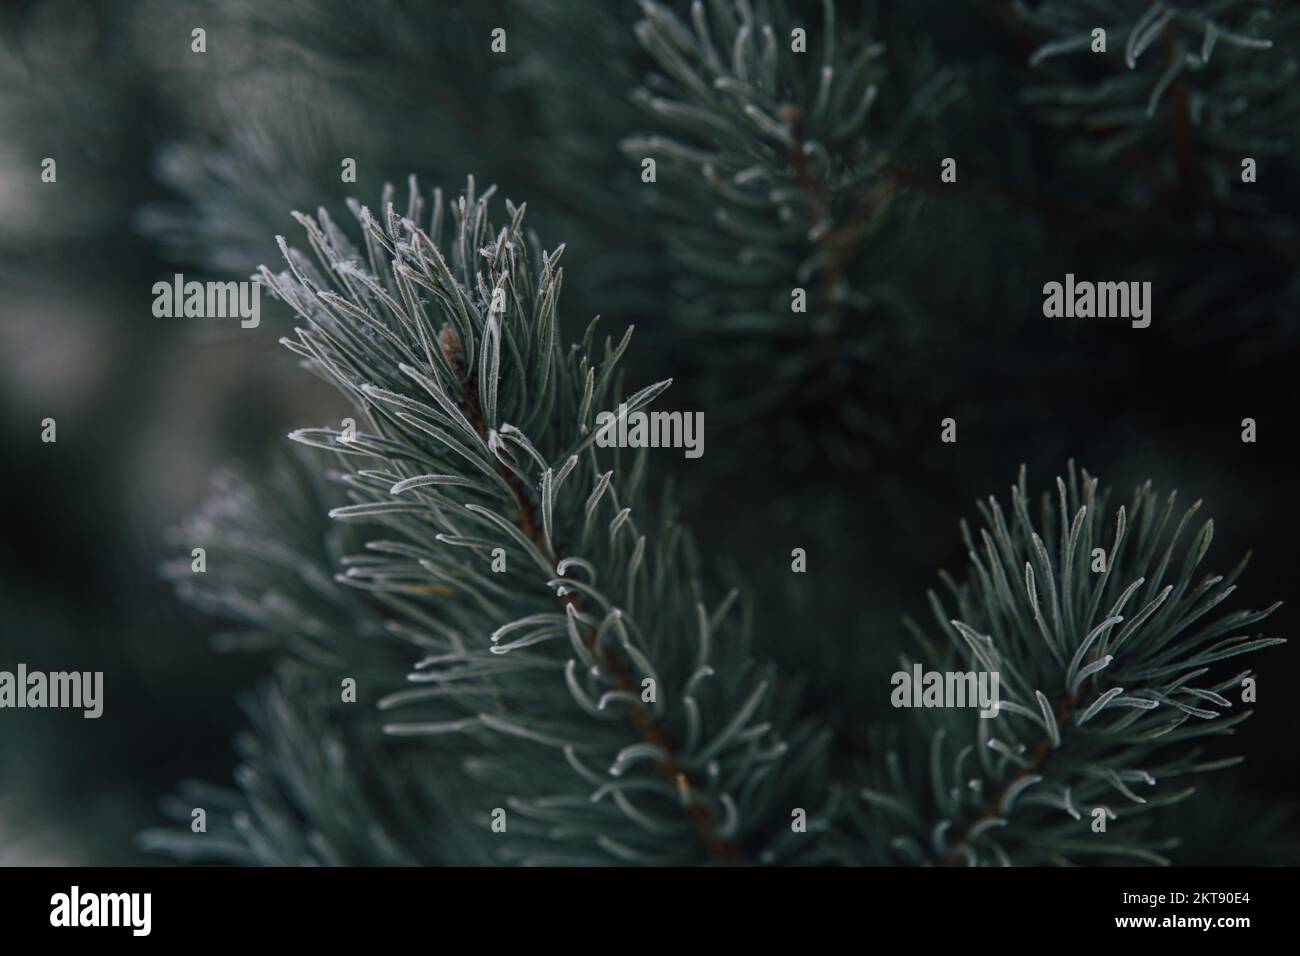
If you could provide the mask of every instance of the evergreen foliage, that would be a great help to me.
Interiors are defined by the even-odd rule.
[[[836,751],[831,729],[799,714],[797,685],[755,662],[749,650],[752,621],[736,591],[711,600],[690,535],[673,521],[671,502],[647,505],[647,454],[597,446],[596,415],[623,402],[634,412],[665,392],[666,380],[625,395],[617,365],[632,337],[606,338],[598,361],[594,323],[566,349],[557,334],[563,246],[548,252],[523,226],[524,208],[507,201],[508,226],[494,227],[487,207],[495,190],[426,202],[412,178],[402,213],[387,190],[378,215],[353,202],[363,240],[356,244],[325,214],[300,216],[312,255],[280,242],[289,270],[259,277],[304,323],[283,343],[351,400],[364,424],[355,431],[323,426],[295,430],[292,439],[337,457],[336,491],[319,482],[319,461],[281,474],[268,499],[230,481],[183,537],[209,541],[228,569],[197,588],[175,567],[182,595],[252,626],[247,645],[277,648],[296,659],[251,709],[259,735],[242,744],[241,795],[190,789],[189,803],[207,796],[219,811],[216,841],[148,833],[148,845],[241,861],[566,863],[1061,862],[1092,854],[1157,862],[1170,840],[1145,836],[1139,812],[1111,810],[1117,797],[1148,813],[1191,792],[1138,793],[1157,782],[1227,765],[1182,742],[1229,731],[1247,715],[1218,719],[1245,676],[1207,678],[1211,665],[1282,641],[1233,632],[1260,621],[1269,611],[1206,616],[1230,595],[1243,567],[1193,583],[1214,531],[1208,521],[1180,553],[1180,541],[1199,503],[1169,531],[1174,504],[1141,487],[1109,535],[1101,518],[1107,498],[1087,472],[1058,481],[1059,515],[1048,495],[1035,525],[1024,471],[1012,494],[1011,521],[991,498],[978,542],[963,528],[974,572],[963,585],[949,579],[957,618],[931,597],[951,649],[922,648],[943,669],[999,672],[1006,684],[997,726],[961,710],[922,711],[926,742],[901,756]],[[324,703],[341,674],[382,685],[383,732],[428,752],[381,744],[369,703]],[[865,787],[861,806],[845,798],[852,776],[882,774],[894,792]],[[391,666],[377,650],[387,636],[406,643],[413,667]],[[1097,806],[1117,824],[1094,842],[1081,812]]]
[[[1000,718],[987,720],[958,709],[922,710],[921,735],[905,753],[889,752],[886,789],[866,788],[861,795],[870,808],[862,831],[872,851],[908,863],[1066,863],[1092,856],[1168,862],[1159,852],[1177,845],[1177,838],[1159,835],[1145,815],[1192,796],[1189,775],[1233,765],[1236,759],[1204,760],[1197,739],[1231,732],[1250,712],[1226,713],[1240,702],[1248,671],[1227,675],[1213,664],[1284,642],[1247,631],[1275,610],[1211,613],[1234,592],[1245,558],[1229,574],[1196,574],[1213,538],[1213,520],[1184,539],[1201,502],[1194,503],[1174,525],[1176,493],[1161,501],[1147,482],[1108,522],[1106,494],[1086,471],[1077,476],[1072,465],[1067,480],[1057,479],[1057,497],[1043,494],[1040,521],[1034,522],[1025,472],[1013,488],[1009,513],[992,496],[979,507],[985,526],[976,538],[962,522],[972,571],[964,583],[943,577],[957,608],[953,617],[936,594],[929,595],[937,622],[950,646],[935,648],[921,635],[927,664],[941,670],[995,672],[1001,675]],[[1102,834],[1089,829],[1089,813],[1111,820]]]
[[[883,47],[860,30],[842,30],[831,3],[824,4],[824,29],[809,42],[803,22],[764,5],[693,4],[688,25],[664,5],[647,1],[636,34],[658,69],[634,95],[656,131],[626,138],[621,145],[631,160],[653,160],[666,188],[646,189],[644,202],[658,213],[668,247],[681,267],[674,289],[673,312],[700,366],[719,367],[722,352],[736,374],[710,377],[709,405],[722,411],[738,405],[749,415],[794,402],[836,409],[835,423],[862,439],[871,430],[865,392],[858,388],[888,334],[880,326],[901,323],[908,314],[875,242],[886,220],[890,192],[880,173],[889,155],[887,138],[868,147],[867,132],[882,75]],[[744,371],[757,361],[773,371],[758,381]],[[807,51],[803,57],[783,56],[783,47],[799,41]],[[803,30],[803,40],[791,41],[795,29]]]
[[[556,335],[563,247],[547,252],[523,228],[524,209],[506,202],[509,224],[497,230],[471,180],[464,196],[448,204],[436,189],[428,213],[413,181],[402,215],[386,196],[379,218],[355,204],[364,242],[355,246],[328,216],[300,217],[316,260],[282,242],[289,272],[261,271],[261,281],[305,322],[286,345],[353,400],[369,426],[349,439],[339,428],[307,428],[292,434],[300,443],[340,453],[349,502],[329,515],[374,526],[363,553],[341,556],[336,581],[360,590],[370,605],[382,609],[387,630],[420,652],[407,686],[380,699],[389,735],[424,737],[473,781],[473,797],[456,807],[462,827],[502,807],[515,819],[494,857],[509,862],[686,862],[797,858],[808,850],[784,836],[791,787],[815,766],[822,746],[812,731],[791,722],[782,689],[746,652],[748,623],[737,594],[707,600],[690,537],[674,524],[668,502],[652,509],[645,501],[646,454],[605,456],[596,446],[595,415],[623,403],[634,413],[668,388],[663,381],[623,397],[617,363],[632,334],[605,340],[602,358],[593,362],[594,322],[580,345],[564,348]],[[317,629],[301,607],[265,598],[250,617],[265,630],[261,609],[270,604],[309,631]],[[304,574],[315,601],[336,596],[313,572]],[[226,607],[240,599],[223,581],[217,588]],[[216,541],[240,543],[227,521]],[[251,513],[237,504],[226,516]]]
[[[0,757],[30,793],[0,794],[0,829],[60,832],[54,853],[112,862],[151,811],[142,802],[177,776],[221,777],[228,726],[245,719],[232,786],[184,782],[140,845],[185,860],[255,864],[1132,864],[1300,861],[1286,814],[1295,762],[1260,732],[1229,740],[1254,706],[1241,682],[1267,664],[1260,718],[1277,716],[1296,665],[1275,647],[1296,612],[1230,610],[1289,586],[1289,418],[1300,300],[1300,7],[1275,0],[487,0],[450,4],[411,0],[105,0],[92,6],[37,0],[0,10],[0,285],[0,378],[12,517],[0,577],[7,658],[104,668],[124,708],[80,737],[32,720],[0,722]],[[1028,461],[1039,480],[1074,455],[1114,479],[1193,489],[1215,503],[1223,551],[1260,550],[1256,573],[1206,574],[1212,528],[1142,484],[1122,509],[1073,465],[1036,508],[1028,476],[979,506],[982,529],[950,533],[954,511]],[[147,288],[162,277],[244,279],[293,235],[258,273],[264,322],[200,342],[221,323],[147,315]],[[597,445],[595,418],[620,404],[702,411],[710,432],[705,460]],[[1001,673],[1002,715],[890,707],[890,672],[912,668]],[[1152,283],[1152,326],[1046,317],[1039,291],[1065,276]],[[243,456],[176,532],[159,599],[157,532],[198,500],[213,461]],[[185,604],[217,621],[216,648],[245,654],[221,667],[195,645],[153,643],[196,624]],[[461,197],[415,185],[463,182],[471,170],[530,208],[469,184]],[[924,585],[935,566],[952,564],[923,629]],[[31,440],[46,415],[59,418],[58,448]],[[96,780],[94,816],[81,807],[85,779]],[[150,750],[120,758],[147,728]],[[289,354],[313,377],[283,375]]]
[[[1182,174],[1209,178],[1220,198],[1228,196],[1230,180],[1237,177],[1241,155],[1285,156],[1298,102],[1293,91],[1298,65],[1293,56],[1264,58],[1277,44],[1276,38],[1292,40],[1300,22],[1294,9],[1251,1],[1135,4],[1115,1],[1084,4],[1053,2],[1016,4],[1016,15],[1024,28],[1042,42],[1029,58],[1030,66],[1043,67],[1044,79],[1024,92],[1025,101],[1039,107],[1043,119],[1065,130],[1085,132],[1075,138],[1079,163],[1094,166],[1170,140],[1177,146]],[[1079,56],[1090,53],[1099,27],[1123,53],[1103,59]]]

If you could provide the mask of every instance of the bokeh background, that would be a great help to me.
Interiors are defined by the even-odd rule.
[[[566,320],[572,336],[595,314],[639,329],[628,359],[642,382],[677,376],[675,407],[704,407],[708,453],[697,462],[666,460],[704,553],[739,567],[753,584],[767,651],[785,668],[810,672],[807,701],[850,736],[887,714],[886,692],[869,683],[906,642],[901,616],[923,620],[937,569],[965,567],[957,524],[983,495],[1005,495],[1022,461],[1041,490],[1073,459],[1116,486],[1117,502],[1147,477],[1216,518],[1214,564],[1222,569],[1253,548],[1239,607],[1289,601],[1267,624],[1267,634],[1293,638],[1297,623],[1296,345],[1298,168],[1292,151],[1261,185],[1263,254],[1244,244],[1146,250],[1158,279],[1153,329],[1134,333],[1123,323],[1052,324],[1041,318],[1041,283],[1075,270],[1082,277],[1115,275],[1142,233],[1126,220],[1122,243],[1086,237],[977,193],[958,208],[936,200],[877,239],[884,251],[929,246],[924,267],[896,277],[920,302],[908,325],[871,342],[870,372],[845,386],[873,417],[864,449],[850,455],[822,406],[712,417],[710,368],[758,361],[748,351],[699,357],[670,321],[672,285],[663,281],[665,234],[619,141],[649,124],[627,94],[648,68],[631,32],[637,5],[572,3],[114,2],[48,1],[0,5],[0,669],[104,670],[105,716],[94,722],[67,711],[0,711],[0,864],[161,863],[136,848],[134,834],[158,821],[157,802],[182,776],[226,781],[234,765],[229,739],[244,723],[236,700],[263,669],[256,659],[215,655],[207,639],[218,627],[180,604],[156,572],[160,562],[186,552],[166,532],[197,507],[221,466],[264,472],[291,428],[337,421],[345,411],[275,343],[290,319],[265,298],[261,327],[152,316],[152,283],[181,271],[189,278],[240,278],[277,257],[274,235],[295,232],[290,209],[339,208],[346,194],[374,202],[383,184],[414,172],[454,194],[469,173],[530,204],[529,218],[550,244],[567,241]],[[1297,650],[1293,644],[1261,654],[1258,713],[1237,736],[1214,746],[1249,758],[1188,809],[1181,863],[1295,862],[1300,851],[1290,813],[1300,780]],[[944,129],[952,155],[984,157],[992,141],[1008,146],[984,168],[1031,178],[1036,156],[1017,150],[1031,117],[997,90],[986,62],[1015,55],[972,2],[943,18],[914,16],[933,52],[960,65],[965,98]],[[1219,267],[1238,273],[1249,260],[1255,300],[1205,294],[1197,323],[1172,327],[1161,311]],[[509,27],[510,53],[489,58],[486,37],[494,25]],[[789,575],[790,548],[809,549],[810,574]],[[938,444],[940,418],[958,418],[958,445]],[[358,184],[340,183],[340,158],[358,159]],[[1240,419],[1257,419],[1259,443],[1240,442]],[[40,183],[42,158],[57,158],[57,184]],[[57,419],[58,443],[41,443],[40,422]],[[191,53],[192,28],[206,29],[208,53]],[[1244,839],[1246,826],[1269,826],[1267,840]]]

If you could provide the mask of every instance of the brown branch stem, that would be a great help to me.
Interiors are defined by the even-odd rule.
[[[1002,803],[1012,787],[1025,778],[1043,769],[1053,753],[1052,738],[1046,734],[1034,744],[1029,752],[1025,764],[1017,772],[1007,779],[985,804],[980,813],[961,833],[952,844],[954,849],[940,859],[936,865],[943,866],[955,866],[962,862],[961,848],[969,844],[970,833],[982,823],[1002,817]],[[1078,705],[1079,692],[1064,699],[1058,707],[1054,718],[1058,729],[1058,734],[1063,730],[1070,715]]]

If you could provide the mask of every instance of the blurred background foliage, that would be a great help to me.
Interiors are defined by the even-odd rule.
[[[346,410],[274,343],[291,328],[286,312],[266,299],[261,327],[152,317],[152,283],[170,277],[239,279],[276,258],[275,235],[292,231],[291,210],[324,206],[340,220],[346,195],[369,202],[410,173],[454,191],[467,172],[529,206],[529,222],[551,242],[565,241],[568,334],[601,313],[609,331],[639,326],[628,360],[634,382],[676,378],[663,407],[705,410],[708,454],[694,462],[663,455],[702,550],[743,571],[756,595],[765,654],[810,674],[808,705],[852,742],[889,714],[885,679],[906,639],[900,616],[922,617],[937,568],[965,564],[957,524],[978,497],[1005,491],[1021,461],[1041,486],[1072,457],[1121,489],[1145,480],[1206,501],[1223,561],[1253,548],[1242,604],[1292,598],[1296,563],[1295,420],[1296,305],[1300,305],[1300,86],[1295,83],[1300,18],[1282,3],[1194,2],[1158,26],[1137,0],[840,4],[833,55],[852,65],[869,44],[882,44],[843,99],[860,153],[826,182],[844,253],[832,360],[818,351],[822,327],[779,312],[800,280],[817,290],[816,209],[777,199],[799,170],[781,163],[778,133],[742,129],[724,97],[700,94],[673,60],[672,31],[631,1],[517,0],[450,2],[39,0],[0,7],[0,421],[6,518],[0,551],[0,668],[104,670],[107,702],[98,722],[65,712],[0,712],[0,863],[155,863],[132,843],[177,777],[230,778],[232,735],[246,723],[234,693],[257,685],[257,659],[214,655],[205,638],[218,627],[181,606],[157,571],[176,551],[166,533],[194,511],[223,465],[268,475],[292,426],[337,421]],[[1282,647],[1262,655],[1259,714],[1231,744],[1248,762],[1185,809],[1183,862],[1296,862],[1297,842],[1284,818],[1300,782],[1295,652]],[[1112,320],[1044,321],[1040,288],[1064,276],[1154,281],[1154,324],[1143,332]],[[754,2],[759,21],[808,27],[809,68],[779,75],[762,102],[800,135],[816,115],[824,6]],[[1223,41],[1201,66],[1179,58],[1204,52],[1207,10],[1244,35],[1273,37],[1271,50]],[[1110,29],[1110,58],[1033,53],[1074,38],[1096,20]],[[762,167],[767,196],[739,196],[715,173]],[[1160,30],[1128,69],[1124,44],[1136,26]],[[1298,617],[1290,604],[1273,617],[1270,633],[1292,637]],[[1259,182],[1244,188],[1236,174],[1243,154],[1259,160]],[[789,574],[791,548],[808,549],[809,574]],[[640,181],[643,156],[660,156],[657,184]],[[940,419],[957,418],[958,444],[939,443]],[[939,183],[944,156],[959,159],[958,183]],[[1258,420],[1259,443],[1241,444],[1240,420]],[[42,158],[58,160],[57,184],[40,183]],[[40,443],[44,417],[58,420],[58,444]],[[357,159],[357,184],[339,181],[342,158]],[[507,53],[488,52],[493,28],[507,29]],[[207,54],[190,52],[193,28],[207,30]],[[263,723],[275,702],[265,694],[249,705]],[[712,153],[707,162],[664,146],[666,141]]]

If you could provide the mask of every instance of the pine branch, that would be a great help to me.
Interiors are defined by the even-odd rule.
[[[491,862],[456,828],[439,821],[439,807],[454,802],[457,782],[428,772],[427,762],[409,753],[395,752],[360,711],[325,704],[318,679],[306,669],[286,664],[243,703],[251,725],[235,744],[241,759],[234,790],[188,780],[161,806],[176,827],[151,829],[139,835],[141,848],[187,861],[269,866],[403,866],[439,863],[466,865]]]
[[[1289,10],[1271,10],[1253,0],[1135,5],[1118,0],[1084,6],[1052,0],[1034,5],[1016,5],[1016,17],[1042,41],[1029,60],[1030,66],[1054,79],[1026,89],[1025,98],[1050,123],[1095,137],[1095,143],[1075,142],[1089,162],[1163,155],[1166,141],[1173,137],[1180,174],[1172,185],[1185,196],[1208,174],[1219,200],[1226,199],[1227,183],[1237,176],[1242,155],[1271,155],[1287,148],[1275,131],[1292,127],[1300,105],[1291,80],[1300,66],[1288,53],[1300,27],[1300,16]],[[1106,29],[1107,53],[1092,53],[1092,30]],[[1159,176],[1163,164],[1153,160],[1148,167]]]
[[[172,583],[179,598],[207,615],[229,622],[234,627],[218,634],[213,645],[220,651],[266,652],[287,656],[327,677],[351,677],[374,686],[402,677],[409,661],[409,644],[387,633],[381,607],[365,593],[335,580],[336,567],[348,552],[365,544],[354,527],[328,523],[325,512],[348,501],[326,473],[339,456],[296,448],[297,454],[284,456],[258,481],[229,468],[218,473],[199,511],[167,535],[183,556],[162,565],[160,574]],[[196,574],[192,550],[203,548],[204,570]]]
[[[451,205],[435,190],[429,214],[413,181],[403,216],[386,193],[379,218],[353,203],[364,244],[355,247],[327,216],[301,217],[316,263],[281,240],[289,271],[262,270],[258,279],[304,321],[286,345],[351,399],[369,426],[352,436],[334,428],[299,429],[293,439],[340,455],[349,503],[330,510],[335,519],[363,526],[366,555],[340,555],[337,584],[359,590],[366,614],[378,612],[386,631],[422,654],[404,688],[367,702],[403,716],[382,729],[434,757],[430,771],[457,780],[461,790],[437,804],[441,826],[472,833],[472,847],[500,862],[779,862],[820,857],[814,835],[826,826],[815,811],[803,836],[789,828],[790,813],[824,782],[825,736],[788,718],[792,702],[747,655],[748,625],[734,591],[711,611],[703,603],[690,536],[672,522],[668,503],[659,535],[638,532],[648,451],[606,458],[594,442],[597,411],[621,403],[616,364],[631,339],[606,340],[604,361],[591,360],[593,329],[566,353],[558,344],[559,257],[522,232],[524,209],[507,202],[510,224],[496,231],[471,179],[466,195]],[[664,381],[622,399],[631,413],[646,406],[669,385]],[[498,810],[509,815],[505,831],[495,829]]]
[[[348,550],[364,546],[355,526],[330,521],[325,512],[348,500],[327,474],[337,455],[301,449],[283,457],[258,484],[229,469],[218,474],[200,511],[171,533],[171,541],[185,555],[161,567],[182,600],[229,625],[213,639],[222,652],[257,652],[274,656],[276,673],[243,703],[251,726],[236,742],[242,762],[235,775],[236,790],[187,780],[162,806],[176,827],[151,829],[139,836],[142,847],[188,861],[211,861],[243,865],[348,865],[473,864],[490,862],[490,856],[463,835],[463,828],[430,825],[444,808],[465,797],[452,776],[431,773],[427,761],[399,752],[382,735],[374,707],[342,703],[341,681],[352,679],[360,701],[372,701],[408,673],[412,645],[390,630],[385,606],[369,593],[336,580],[335,573]],[[205,568],[196,574],[190,550],[203,547]],[[448,593],[447,589],[408,584],[409,593]],[[193,831],[195,808],[205,814],[203,832]]]
[[[678,323],[703,355],[717,347],[779,350],[782,369],[756,394],[753,384],[722,390],[710,407],[778,407],[847,380],[856,349],[843,350],[838,342],[847,315],[865,312],[872,302],[871,286],[863,282],[864,240],[880,225],[882,192],[872,178],[879,161],[865,148],[864,131],[876,94],[880,47],[852,35],[837,42],[834,5],[825,3],[820,23],[805,23],[765,7],[693,4],[688,27],[668,6],[647,1],[636,33],[663,74],[651,74],[635,96],[661,130],[625,139],[621,146],[629,157],[656,159],[660,185],[644,187],[645,200],[664,217],[670,247],[689,278],[676,302]],[[790,52],[792,27],[807,27],[809,53]],[[791,311],[791,291],[807,285],[807,314]]]
[[[1199,501],[1171,528],[1175,495],[1160,504],[1148,485],[1138,489],[1130,506],[1119,509],[1113,534],[1107,536],[1099,516],[1106,506],[1096,480],[1084,472],[1081,483],[1071,464],[1068,481],[1057,480],[1058,510],[1045,495],[1040,524],[1031,522],[1025,472],[1013,490],[1009,520],[994,498],[979,506],[986,527],[974,538],[962,523],[973,572],[965,583],[944,579],[958,605],[955,616],[931,593],[935,616],[953,646],[947,653],[923,644],[940,671],[998,672],[1002,680],[998,717],[988,720],[959,709],[918,711],[909,753],[891,755],[882,784],[865,788],[858,823],[859,855],[919,863],[1059,863],[1090,856],[1161,863],[1172,842],[1147,835],[1150,825],[1141,815],[1188,798],[1193,788],[1141,795],[1136,789],[1233,764],[1234,760],[1207,760],[1185,742],[1227,733],[1250,715],[1222,716],[1251,673],[1211,676],[1219,662],[1285,642],[1243,632],[1277,608],[1209,616],[1233,592],[1245,560],[1226,576],[1193,577],[1211,542],[1214,522],[1206,522],[1186,546],[1181,540]],[[1118,795],[1131,803],[1118,814],[1108,804]],[[1092,828],[1101,813],[1109,821],[1104,833]]]

